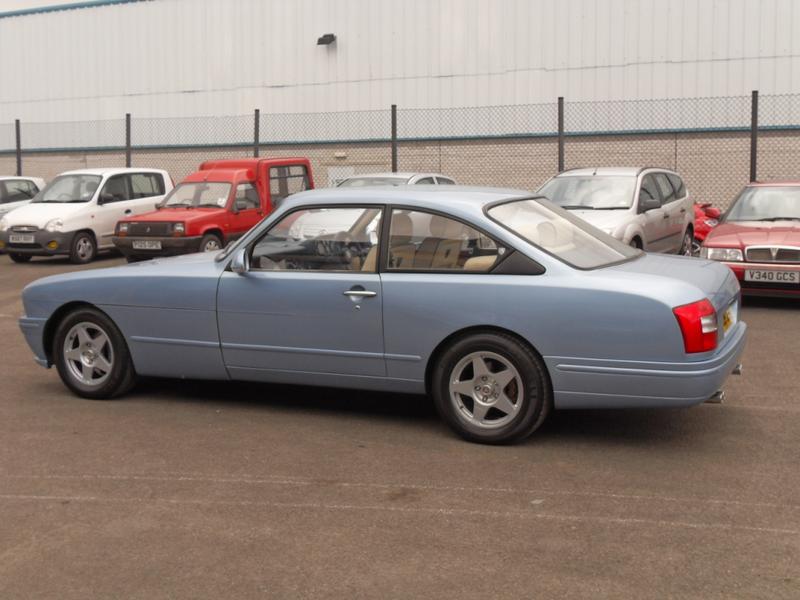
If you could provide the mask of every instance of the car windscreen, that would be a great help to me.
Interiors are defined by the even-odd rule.
[[[207,207],[224,208],[227,204],[232,184],[223,182],[191,182],[189,183],[182,183],[175,187],[165,198],[162,207]]]
[[[537,193],[547,198],[555,204],[568,209],[601,210],[628,209],[632,206],[637,178],[633,176],[603,176],[589,175],[585,176],[570,175],[552,178]]]
[[[92,198],[102,179],[99,175],[74,174],[76,175],[62,175],[55,178],[41,191],[36,195],[33,201],[39,203],[48,202],[55,203],[88,202]]]
[[[566,263],[580,269],[593,269],[621,262],[643,254],[640,250],[626,245],[543,198],[516,200],[492,206],[486,211],[489,217],[524,240],[538,247]]]
[[[406,178],[396,177],[355,177],[353,178],[346,179],[339,184],[339,187],[355,187],[378,186],[396,186],[406,184],[408,180]]]
[[[779,221],[783,220],[800,221],[800,186],[760,186],[758,187],[746,187],[735,201],[724,217],[724,221]]]

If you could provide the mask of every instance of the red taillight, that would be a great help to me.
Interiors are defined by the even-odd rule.
[[[673,309],[683,336],[685,351],[691,353],[703,352],[714,350],[717,346],[717,332],[718,328],[715,308],[707,298],[697,302],[677,307]]]

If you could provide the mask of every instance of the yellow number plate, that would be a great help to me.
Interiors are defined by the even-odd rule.
[[[733,303],[732,305],[727,308],[723,314],[723,331],[726,332],[736,323],[737,317],[737,303]]]

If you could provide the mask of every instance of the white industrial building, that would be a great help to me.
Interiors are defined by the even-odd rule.
[[[756,88],[763,94],[800,93],[800,2],[793,0],[129,0],[70,1],[0,2],[0,124],[18,119],[30,123],[117,119],[126,112],[141,117],[244,115],[256,108],[272,114],[386,109],[392,103],[405,108],[467,107],[551,103],[559,96],[575,101],[655,99],[746,95]],[[335,42],[320,46],[317,39],[329,32],[336,36]]]

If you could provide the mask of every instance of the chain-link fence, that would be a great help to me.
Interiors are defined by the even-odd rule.
[[[270,114],[264,111],[235,116],[172,118],[139,118],[134,115],[111,120],[62,123],[0,123],[0,174],[24,173],[49,179],[62,171],[80,168],[129,165],[165,168],[177,182],[207,159],[258,156],[306,156],[311,160],[317,186],[329,186],[351,175],[391,170],[444,173],[465,184],[535,189],[561,168],[588,166],[660,166],[675,169],[683,176],[695,199],[725,207],[749,179],[800,178],[800,95],[757,96],[655,100],[591,102],[556,101],[545,104],[443,109],[394,109],[332,113]]]

